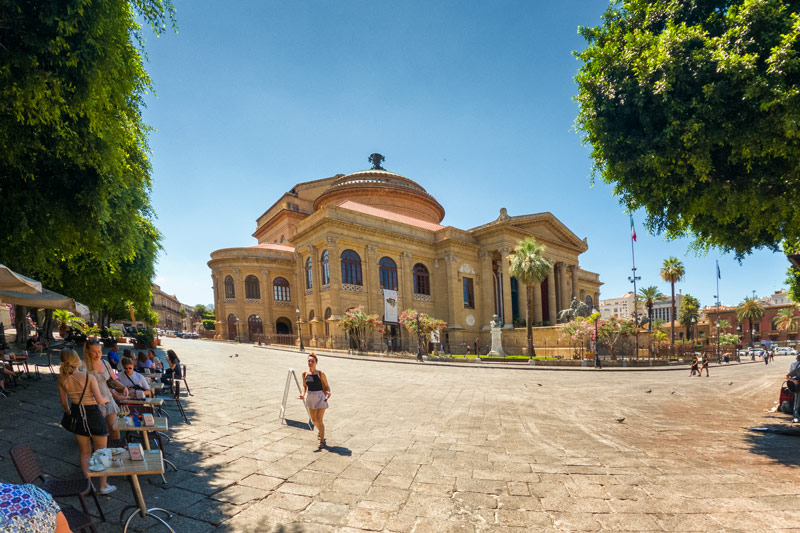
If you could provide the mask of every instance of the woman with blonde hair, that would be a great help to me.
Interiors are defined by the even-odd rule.
[[[60,373],[57,382],[59,392],[60,402],[65,412],[73,417],[77,422],[72,430],[78,443],[81,467],[85,475],[88,474],[89,460],[92,454],[92,445],[97,449],[106,448],[108,431],[106,420],[98,406],[107,404],[108,400],[101,395],[96,378],[78,368],[83,366],[76,352],[70,349],[64,349],[61,355]],[[109,494],[117,488],[112,485],[107,485],[107,477],[99,477],[99,494]]]
[[[102,357],[102,348],[97,340],[88,340],[84,347],[84,364],[79,367],[79,371],[88,371],[89,376],[94,376],[101,396],[107,400],[106,402],[98,403],[101,414],[105,417],[110,438],[115,440],[120,438],[120,432],[113,429],[119,409],[109,388],[115,389],[123,397],[128,397],[128,390],[115,378],[110,366]]]

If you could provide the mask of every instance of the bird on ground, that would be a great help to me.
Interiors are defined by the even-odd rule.
[[[541,387],[543,385],[541,383],[537,383],[537,385]]]
[[[729,385],[732,385],[733,383],[734,382],[730,382]]]
[[[644,392],[648,393],[651,393],[652,391],[652,389],[648,389],[648,390]]]
[[[236,355],[235,353],[235,357],[239,357],[239,356],[238,352]]]
[[[622,423],[625,421],[625,417],[620,418],[616,419],[617,422]]]
[[[675,391],[673,391],[670,393],[674,395],[675,393]]]

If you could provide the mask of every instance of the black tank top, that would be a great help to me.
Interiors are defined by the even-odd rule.
[[[311,373],[305,375],[305,382],[309,391],[322,391],[323,389],[321,380],[318,374],[309,374]]]

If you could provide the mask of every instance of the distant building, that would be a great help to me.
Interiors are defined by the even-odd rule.
[[[672,299],[668,296],[666,299],[655,302],[653,306],[652,317],[653,320],[658,319],[662,320],[667,323],[671,322],[673,320],[672,313]],[[675,310],[676,314],[679,312],[683,297],[681,293],[675,294]]]
[[[766,306],[783,305],[790,305],[793,303],[785,289],[781,289],[774,292],[772,295],[764,297],[759,298],[759,300],[762,304]]]
[[[763,318],[753,324],[752,340],[749,321],[739,322],[737,316],[738,306],[706,306],[701,311],[701,319],[698,325],[699,339],[708,342],[715,342],[717,315],[723,325],[727,323],[728,327],[723,328],[722,332],[739,336],[741,344],[746,345],[751,342],[758,345],[763,341],[768,341],[782,345],[797,343],[800,332],[797,328],[800,324],[800,312],[796,308],[794,314],[798,319],[790,330],[778,330],[775,324],[775,317],[781,309],[794,308],[794,304],[790,300],[789,303],[777,304],[764,304],[765,312]],[[762,304],[774,297],[776,301],[782,301],[781,294],[787,291],[777,291],[772,296],[764,298]]]
[[[619,298],[616,298],[601,300],[599,310],[602,319],[608,319],[612,317],[616,317],[622,319],[629,319],[633,318],[633,314],[635,302],[635,296],[633,292],[629,292]]]
[[[158,327],[162,329],[173,330],[185,330],[180,310],[183,306],[175,295],[170,295],[161,290],[160,286],[154,284],[152,287],[152,293],[151,310],[156,311],[159,317]]]

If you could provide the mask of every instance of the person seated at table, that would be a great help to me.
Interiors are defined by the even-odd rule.
[[[167,362],[170,367],[164,370],[164,375],[162,378],[162,382],[167,386],[171,387],[174,379],[178,380],[182,379],[182,369],[180,360],[174,350],[167,350]]]
[[[148,352],[148,356],[149,360],[153,362],[153,367],[154,371],[163,372],[163,365],[156,355],[155,350],[149,348]]]
[[[143,399],[145,396],[149,396],[151,391],[149,386],[148,379],[140,373],[134,371],[134,361],[129,358],[123,358],[121,361],[123,372],[118,376],[118,381],[127,387],[129,391],[129,398]]]
[[[145,352],[140,351],[137,355],[137,359],[136,368],[137,372],[141,372],[144,373],[145,369],[152,371],[154,365],[152,361],[150,361]]]
[[[0,483],[0,524],[4,525],[3,531],[16,532],[42,532],[67,533],[71,531],[65,516],[51,495],[42,489],[32,484],[12,484]]]
[[[44,343],[40,340],[38,336],[32,336],[27,339],[26,345],[26,349],[30,352],[42,353],[44,347]]]
[[[117,341],[113,341],[107,354],[107,358],[110,365],[114,370],[119,370],[119,366],[120,358],[118,352],[118,345]]]

